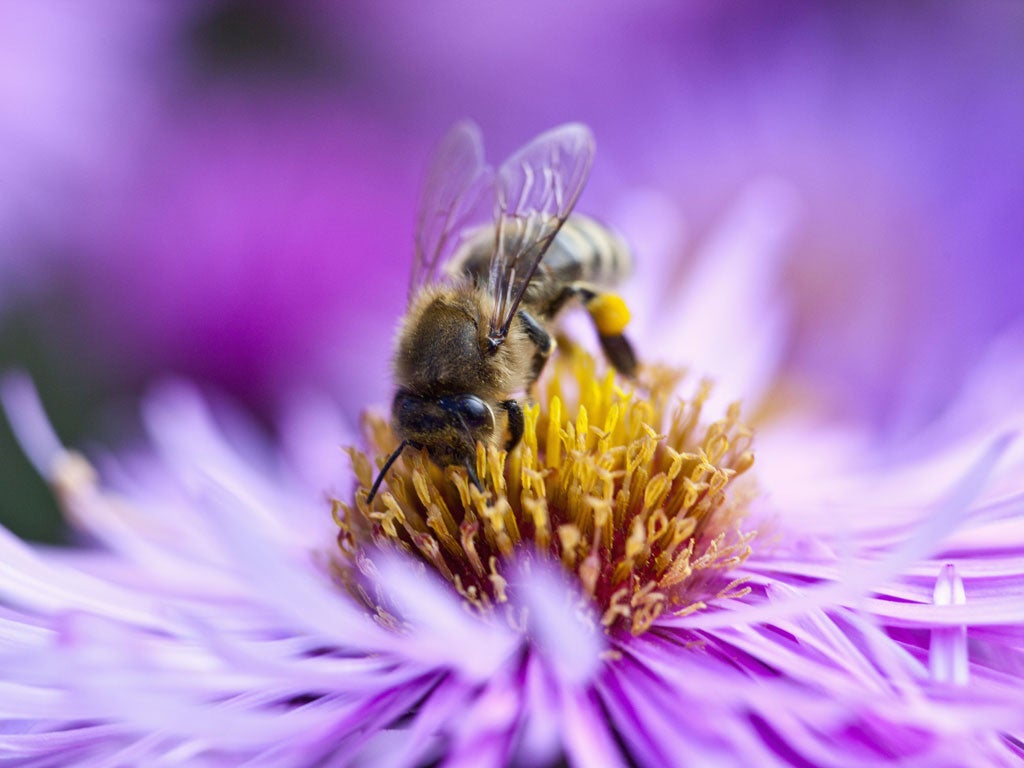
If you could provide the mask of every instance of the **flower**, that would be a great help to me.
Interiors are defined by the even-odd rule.
[[[398,311],[414,212],[413,186],[428,148],[449,123],[469,115],[482,123],[490,144],[507,151],[544,126],[572,119],[590,123],[599,139],[601,160],[583,200],[589,210],[619,224],[633,240],[650,239],[650,215],[627,221],[617,208],[622,190],[647,190],[646,208],[671,209],[662,232],[677,256],[708,231],[750,176],[777,172],[803,189],[810,211],[789,265],[790,306],[797,319],[788,365],[823,380],[848,409],[895,433],[920,427],[953,395],[985,339],[1021,311],[1023,220],[1015,215],[1024,176],[1024,106],[1019,3],[918,3],[893,11],[877,4],[703,3],[477,3],[442,0],[411,9],[406,2],[286,3],[216,1],[175,5],[168,46],[131,24],[141,10],[94,2],[78,21],[67,3],[32,3],[14,14],[35,14],[42,22],[26,32],[3,18],[14,39],[0,43],[15,92],[4,113],[17,137],[47,138],[47,155],[72,158],[54,170],[19,140],[0,144],[0,175],[34,211],[8,214],[0,201],[0,235],[30,225],[29,247],[15,250],[12,272],[0,265],[0,292],[12,289],[21,270],[36,269],[40,252],[63,254],[57,273],[42,273],[66,291],[35,310],[59,359],[72,362],[83,343],[91,353],[71,371],[100,380],[99,390],[132,387],[168,370],[218,384],[251,405],[267,408],[296,382],[330,380],[352,410],[373,398],[386,369],[387,347],[377,335]],[[107,58],[123,49],[107,44],[124,24],[146,58]],[[16,97],[22,92],[47,105],[41,120]],[[111,98],[111,107],[64,110],[91,97]],[[60,33],[108,29],[80,46]],[[165,107],[138,127],[133,118],[152,101]],[[91,154],[80,147],[93,137],[103,145]],[[177,76],[143,80],[152,69]],[[20,58],[25,45],[46,52]],[[30,75],[51,72],[56,85]]]
[[[379,1],[339,5],[336,25],[342,40],[357,40],[356,53],[368,80],[362,89],[383,114],[400,104],[404,125],[423,126],[430,139],[466,113],[479,120],[491,145],[510,148],[545,125],[573,118],[593,127],[602,154],[582,203],[624,228],[631,242],[648,241],[651,218],[663,221],[656,236],[673,238],[676,259],[693,237],[702,238],[752,176],[778,173],[801,189],[808,212],[787,266],[788,302],[795,321],[788,366],[814,377],[881,430],[906,433],[923,425],[955,394],[984,340],[1023,311],[1020,292],[1006,287],[1024,282],[1024,222],[1014,212],[1024,192],[1024,93],[1020,77],[1022,48],[1011,31],[1020,28],[1022,7],[997,1],[965,5],[930,1],[893,9],[872,4],[719,2],[636,4],[526,1],[514,5],[438,2],[417,9]],[[616,207],[622,190],[648,190],[635,227]],[[673,209],[670,215],[652,215],[651,208]]]
[[[98,338],[119,340],[105,355],[113,367],[134,371],[166,370],[220,386],[255,407],[265,408],[291,386],[342,379],[341,392],[351,413],[368,400],[386,374],[382,354],[390,335],[389,320],[401,310],[401,291],[381,290],[381,310],[367,308],[364,297],[369,285],[389,287],[406,278],[405,255],[412,237],[412,215],[405,216],[397,190],[416,186],[414,166],[397,164],[405,140],[370,120],[298,90],[251,93],[221,89],[203,97],[193,96],[147,137],[147,155],[94,222],[81,267],[72,273],[83,323]]]
[[[306,397],[282,420],[280,447],[271,449],[243,419],[178,382],[156,390],[143,411],[152,447],[91,462],[61,446],[26,379],[7,378],[2,398],[28,455],[50,481],[84,540],[79,548],[55,551],[0,537],[0,653],[4,666],[0,750],[27,763],[110,764],[446,764],[707,765],[1010,764],[1024,755],[1023,635],[1024,539],[1021,447],[1011,432],[1021,423],[1022,334],[1008,333],[973,372],[972,387],[915,441],[879,446],[877,435],[825,417],[777,376],[788,321],[773,280],[799,209],[790,190],[771,182],[750,189],[691,275],[693,302],[668,304],[649,288],[636,325],[642,353],[710,371],[718,383],[675,415],[661,400],[673,387],[659,379],[631,396],[564,366],[554,380],[566,401],[590,404],[557,417],[552,396],[542,399],[509,484],[537,474],[546,495],[555,558],[545,557],[536,503],[531,547],[503,541],[493,520],[487,546],[513,551],[473,585],[437,570],[381,546],[402,520],[440,498],[494,516],[472,486],[411,457],[371,508],[360,495],[373,474],[356,453],[353,478],[336,446],[358,442],[330,402]],[[665,571],[648,570],[626,604],[614,597],[614,571],[629,559],[624,548],[601,560],[602,538],[565,568],[574,533],[566,513],[585,500],[596,531],[603,501],[601,465],[590,452],[588,433],[611,450],[644,452],[643,425],[672,434],[700,400],[713,438],[724,436],[732,448],[717,456],[700,437],[680,438],[677,453],[706,449],[708,490],[719,476],[730,482],[704,511],[709,535],[664,553]],[[669,569],[694,564],[723,532],[737,548],[716,571],[675,582],[653,611],[632,600]],[[650,478],[625,501],[628,508],[664,493],[674,456],[666,450],[636,463]],[[580,484],[560,486],[538,465],[578,438]],[[756,425],[753,470],[732,401],[744,384],[750,388],[743,407]],[[652,262],[640,286],[668,283],[672,263]],[[339,550],[328,498],[347,501]],[[480,473],[501,490],[493,455],[479,454]],[[370,417],[377,448],[388,449],[386,430]],[[738,481],[756,481],[756,495],[739,494]],[[617,407],[624,430],[610,423]],[[698,508],[683,502],[684,520]]]
[[[487,615],[509,602],[508,563],[532,549],[544,560],[545,555],[574,575],[596,612],[598,624],[610,633],[624,627],[634,634],[646,633],[666,610],[698,611],[705,605],[700,596],[743,596],[739,580],[710,588],[719,572],[727,571],[745,560],[756,532],[741,529],[746,496],[734,491],[739,477],[752,467],[751,432],[739,421],[739,402],[707,426],[700,424],[711,385],[705,380],[689,400],[674,402],[680,375],[654,367],[645,369],[636,391],[623,392],[610,372],[600,379],[588,354],[568,348],[557,360],[540,402],[526,409],[523,448],[511,453],[478,447],[475,474],[494,494],[480,493],[461,472],[443,471],[420,455],[389,470],[390,493],[373,499],[357,492],[355,504],[336,503],[346,580],[375,610],[382,611],[357,576],[378,547],[415,554],[450,582],[469,605]],[[384,420],[370,416],[370,444],[375,454],[392,455],[398,442]],[[362,488],[371,488],[373,473],[367,456],[353,450],[356,474]]]
[[[88,225],[87,208],[125,173],[137,141],[147,127],[157,104],[153,92],[169,78],[163,60],[182,14],[169,8],[126,8],[101,0],[86,9],[78,4],[52,1],[27,4],[4,4],[0,11],[0,125],[0,178],[5,179],[0,192],[0,311],[51,277],[54,262],[67,266],[66,253],[74,249]]]

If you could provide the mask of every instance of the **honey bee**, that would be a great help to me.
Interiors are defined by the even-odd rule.
[[[480,131],[474,124],[462,121],[449,130],[434,156],[420,204],[407,312],[399,327],[393,365],[397,389],[391,409],[392,426],[401,443],[384,464],[366,498],[371,502],[390,467],[407,447],[424,450],[438,466],[464,466],[472,483],[482,490],[475,468],[477,442],[514,449],[523,436],[524,415],[517,397],[529,391],[557,346],[551,329],[558,312],[576,300],[589,310],[606,357],[619,372],[630,377],[638,365],[632,347],[622,332],[630,317],[623,299],[597,286],[616,283],[630,270],[631,256],[621,237],[584,215],[570,215],[588,179],[595,145],[588,127],[572,123],[547,131],[514,153],[494,172],[484,164]],[[474,211],[489,200],[493,205],[493,222],[482,226],[469,227]]]

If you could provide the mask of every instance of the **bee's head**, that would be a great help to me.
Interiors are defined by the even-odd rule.
[[[406,446],[426,449],[432,461],[443,467],[454,465],[466,468],[471,481],[480,489],[481,485],[475,470],[477,441],[487,442],[494,433],[496,426],[493,410],[482,398],[471,394],[447,395],[434,398],[418,396],[403,388],[397,392],[392,405],[392,425],[402,442],[381,470],[367,498],[368,503],[372,500],[387,471]]]
[[[392,423],[397,434],[412,445],[426,448],[432,460],[441,466],[474,464],[477,441],[488,442],[495,429],[495,418],[491,407],[481,398],[472,394],[447,395],[435,398],[421,397],[401,388],[395,396],[392,407]]]

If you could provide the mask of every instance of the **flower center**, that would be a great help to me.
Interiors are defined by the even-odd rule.
[[[751,494],[735,481],[752,466],[751,431],[739,421],[739,403],[731,404],[724,417],[706,424],[702,413],[712,385],[704,380],[688,400],[674,397],[683,375],[660,368],[645,369],[635,390],[623,391],[611,372],[599,379],[592,357],[565,344],[550,365],[554,371],[538,387],[536,404],[524,408],[525,430],[521,445],[510,453],[478,445],[476,471],[487,492],[481,493],[467,478],[465,468],[438,468],[421,452],[407,450],[387,475],[388,489],[367,506],[365,499],[376,472],[365,454],[350,448],[359,486],[352,504],[335,502],[344,582],[353,587],[361,555],[375,548],[397,548],[420,558],[448,581],[474,607],[486,613],[507,600],[508,583],[502,571],[522,548],[559,560],[597,606],[605,630],[623,626],[636,635],[646,631],[663,612],[688,613],[704,608],[709,599],[745,595],[740,580],[729,581],[724,574],[747,558],[754,533],[740,527]],[[366,418],[367,439],[374,455],[386,457],[398,443],[385,419],[371,415]],[[365,601],[368,592],[353,588]]]

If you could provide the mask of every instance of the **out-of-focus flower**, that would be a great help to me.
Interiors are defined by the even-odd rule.
[[[106,190],[127,171],[134,158],[135,143],[152,118],[166,55],[180,12],[154,6],[128,6],[102,1],[85,5],[61,0],[43,0],[37,3],[0,3],[0,257],[0,302],[62,272],[67,257],[87,226],[90,197]]]
[[[1021,449],[1008,432],[1024,418],[1018,399],[1024,344],[1010,335],[976,371],[976,386],[903,453],[875,451],[867,433],[822,420],[807,397],[788,404],[776,378],[788,314],[771,287],[797,209],[787,189],[771,183],[752,188],[704,251],[691,279],[692,303],[668,306],[652,293],[635,329],[646,360],[681,358],[673,328],[695,328],[713,340],[693,359],[694,371],[711,371],[721,384],[678,412],[634,392],[635,411],[620,394],[559,374],[565,402],[590,402],[601,423],[568,412],[530,438],[489,508],[465,482],[411,464],[395,476],[395,491],[366,508],[336,445],[354,441],[332,406],[308,398],[283,421],[283,449],[269,451],[246,424],[177,383],[147,400],[145,420],[154,448],[91,465],[59,444],[27,382],[9,378],[3,400],[29,455],[51,482],[91,546],[55,552],[0,538],[4,687],[0,750],[29,762],[167,764],[171,762],[376,765],[552,763],[564,757],[573,765],[745,765],[1010,764],[1024,753],[1023,635],[1024,541]],[[724,406],[745,382],[752,387],[745,408],[758,425],[753,497],[716,481],[750,465],[735,448],[744,435]],[[665,532],[649,505],[681,512],[709,533],[660,550],[652,544]],[[339,552],[328,497],[352,501],[381,529],[347,530]],[[420,534],[407,539],[429,561],[442,549],[436,570],[375,548],[390,527]],[[439,498],[457,515],[460,497],[489,521],[454,543]],[[658,432],[680,435],[694,415],[694,428],[672,444],[698,458],[682,476]],[[635,571],[623,602],[604,592],[605,566]],[[560,549],[560,561],[547,556],[536,533],[543,503]],[[531,518],[508,516],[517,503],[511,483],[542,482],[530,492]],[[577,464],[578,487],[545,468],[556,454]],[[733,554],[697,564],[738,521]],[[579,538],[604,510],[615,540]],[[645,286],[671,282],[672,262],[649,263]],[[499,553],[511,544],[512,554],[474,568],[471,551]],[[622,509],[602,507],[605,483],[624,493]],[[645,451],[637,417],[652,427],[653,455]],[[476,573],[474,585],[451,577]],[[607,458],[591,452],[606,440]]]
[[[471,4],[447,0],[419,8],[384,2],[275,4],[230,2],[188,5],[194,33],[164,55],[163,66],[194,73],[176,86],[166,121],[146,133],[145,154],[107,206],[82,208],[93,237],[70,250],[79,320],[63,337],[86,330],[88,347],[135,383],[160,369],[208,378],[253,403],[267,404],[293,381],[334,379],[348,404],[361,402],[386,369],[386,345],[380,341],[399,307],[389,304],[405,274],[414,204],[409,192],[426,150],[451,122],[468,115],[480,121],[499,155],[539,128],[569,119],[587,121],[600,139],[602,160],[584,199],[590,210],[620,222],[645,259],[653,243],[689,269],[692,250],[750,176],[777,172],[804,190],[809,213],[787,268],[788,302],[796,322],[785,364],[888,432],[908,432],[936,415],[990,335],[1022,310],[1020,292],[1024,231],[1016,209],[1024,176],[1024,94],[1021,90],[1020,6],[1012,3],[919,3],[897,11],[866,5],[719,2],[678,4],[564,3]]]
[[[128,5],[107,1],[42,0],[27,3],[0,0],[0,367],[28,367],[50,397],[51,411],[69,434],[99,410],[97,392],[110,392],[112,382],[123,382],[122,369],[102,362],[109,341],[88,333],[87,301],[70,291],[74,274],[90,269],[81,246],[96,223],[97,203],[130,178],[145,136],[150,132],[175,74],[170,54],[186,13],[186,3],[144,3]],[[14,451],[10,434],[0,426],[0,481],[7,497],[0,505],[0,520],[29,536],[54,538],[56,513]],[[62,395],[76,404],[67,412],[62,408]]]
[[[191,102],[149,139],[152,149],[136,169],[132,182],[109,202],[93,228],[85,268],[74,272],[84,322],[98,338],[118,339],[118,346],[105,352],[113,364],[138,371],[169,370],[214,383],[262,407],[296,384],[345,377],[336,388],[354,413],[386,377],[384,355],[392,331],[390,319],[401,310],[401,292],[394,283],[404,284],[411,242],[417,164],[405,154],[403,138],[303,93],[243,94],[218,91],[209,98]],[[380,307],[366,301],[370,290],[380,293]]]
[[[703,236],[750,176],[779,173],[803,190],[808,213],[787,272],[795,333],[787,365],[837,393],[846,409],[855,408],[889,433],[911,430],[932,416],[955,391],[987,337],[1024,310],[1016,285],[1024,281],[1024,222],[1015,213],[1024,194],[1024,92],[1022,48],[1017,37],[1024,8],[1010,3],[955,4],[927,1],[895,10],[867,4],[713,3],[618,5],[583,2],[469,6],[456,0],[397,14],[389,3],[369,2],[341,6],[339,27],[366,34],[359,51],[371,80],[366,89],[382,101],[399,103],[406,123],[440,129],[467,109],[503,149],[547,123],[573,119],[590,123],[601,143],[601,158],[586,200],[603,212],[624,188],[651,188],[664,195],[685,225],[674,236]],[[649,218],[628,236],[643,238]]]

